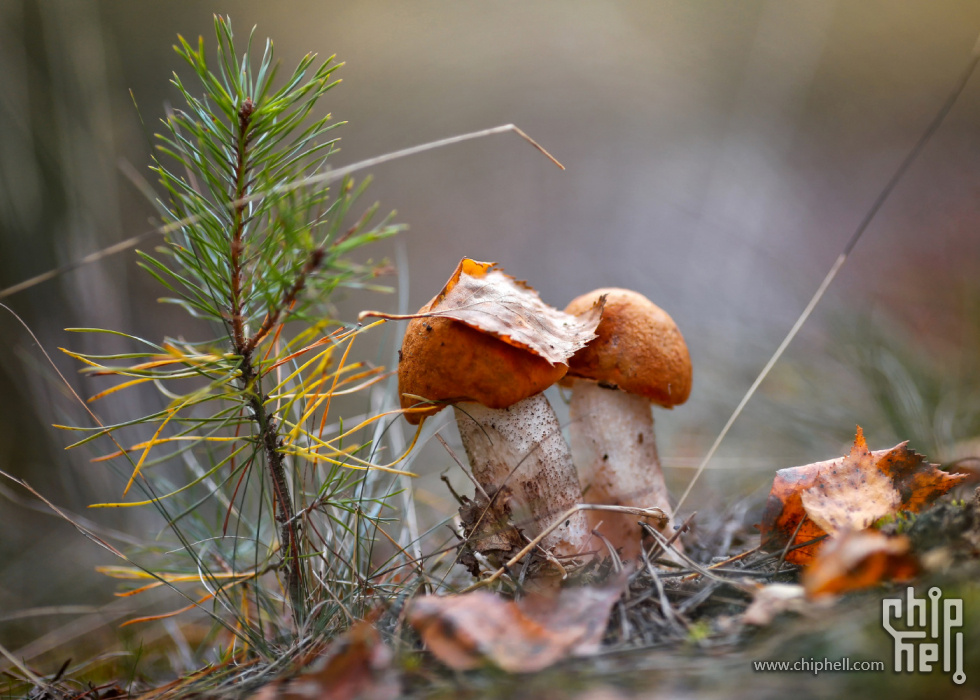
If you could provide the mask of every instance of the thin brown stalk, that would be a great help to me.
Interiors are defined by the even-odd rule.
[[[251,353],[278,322],[283,312],[292,307],[298,295],[304,288],[309,277],[321,264],[325,253],[321,247],[313,250],[296,279],[277,306],[268,312],[262,324],[258,330],[246,343],[246,350]]]

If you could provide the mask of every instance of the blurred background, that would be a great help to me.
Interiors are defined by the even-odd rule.
[[[309,50],[346,62],[326,103],[336,118],[347,121],[335,166],[421,143],[512,121],[566,164],[564,173],[514,135],[499,135],[375,167],[371,194],[410,228],[405,234],[370,251],[374,258],[404,259],[409,307],[418,308],[440,288],[463,255],[498,262],[556,307],[597,286],[622,286],[640,291],[671,314],[688,340],[696,373],[688,404],[656,413],[662,456],[677,496],[739,399],[779,343],[894,170],[925,129],[966,65],[980,29],[980,5],[966,0],[637,1],[456,3],[427,1],[94,3],[77,0],[0,0],[0,289],[152,228],[152,206],[123,173],[132,169],[148,177],[150,136],[176,93],[168,81],[173,70],[186,71],[171,49],[178,33],[213,44],[212,13],[229,13],[238,36],[271,37],[287,71]],[[763,502],[775,469],[838,456],[861,424],[874,450],[905,440],[937,462],[980,453],[980,76],[975,76],[956,107],[867,232],[815,314],[736,425],[686,509],[706,509],[743,499],[751,510]],[[117,497],[122,485],[101,466],[62,450],[72,438],[50,426],[87,420],[29,336],[7,311],[0,313],[0,469],[25,479],[54,502],[91,519],[118,541],[150,516],[84,510],[87,504]],[[92,570],[111,558],[61,522],[30,508],[26,492],[4,480],[0,501],[0,644],[18,650],[46,633],[64,638],[112,621],[112,583]],[[181,311],[156,304],[162,288],[138,268],[130,249],[2,300],[21,316],[83,397],[93,391],[58,347],[106,353],[125,347],[115,340],[65,333],[72,326],[115,328],[151,339],[201,335]],[[418,501],[438,514],[450,512],[453,503],[437,476],[453,464],[441,447],[428,444],[415,462]],[[335,298],[337,318],[350,321],[364,308],[397,310],[398,296],[348,291]],[[557,392],[552,403],[568,415]]]

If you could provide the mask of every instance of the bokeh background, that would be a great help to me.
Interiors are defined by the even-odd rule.
[[[371,193],[410,230],[370,253],[402,262],[410,307],[418,308],[438,290],[463,255],[497,261],[557,307],[595,286],[624,286],[640,291],[670,312],[687,338],[696,370],[689,404],[657,413],[662,455],[677,494],[742,395],[801,310],[893,171],[929,123],[968,61],[980,28],[980,4],[966,0],[547,1],[456,3],[443,1],[94,3],[77,0],[0,0],[0,289],[151,228],[153,209],[124,173],[133,169],[148,178],[150,135],[176,93],[167,80],[182,65],[171,49],[177,34],[213,40],[211,13],[229,13],[238,36],[271,37],[287,70],[310,50],[346,62],[327,108],[347,124],[335,166],[443,137],[513,122],[564,162],[564,173],[514,135],[499,135],[375,167]],[[740,419],[687,508],[719,508],[743,498],[750,510],[763,501],[775,469],[840,455],[860,422],[875,449],[909,438],[914,448],[944,462],[975,454],[980,423],[980,76],[975,76],[951,115],[871,226],[814,316]],[[45,633],[66,637],[112,619],[112,583],[92,571],[108,557],[68,526],[28,507],[25,493],[4,480],[0,509],[0,644],[17,650]],[[99,465],[62,451],[71,438],[49,426],[85,418],[22,326],[0,309],[0,469],[26,479],[53,501],[77,512],[118,492],[121,484]],[[119,348],[110,341],[65,333],[72,326],[117,328],[151,339],[194,333],[187,317],[154,301],[162,292],[127,250],[2,300],[26,322],[80,394],[92,393],[60,346],[101,353]],[[417,462],[419,502],[448,513],[451,501],[437,477],[452,464],[439,445],[427,445]],[[337,318],[352,320],[361,308],[397,309],[398,296],[347,292],[335,298]],[[116,539],[148,522],[130,514],[90,511],[84,514]]]

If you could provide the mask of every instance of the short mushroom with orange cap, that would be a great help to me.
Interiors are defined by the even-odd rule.
[[[407,420],[414,425],[452,403],[458,428],[474,477],[492,500],[504,485],[509,489],[516,512],[527,511],[527,536],[534,537],[583,498],[569,450],[553,410],[542,392],[566,374],[568,357],[594,337],[598,313],[588,322],[547,306],[528,285],[514,280],[492,265],[464,259],[442,292],[411,317],[401,348],[398,374],[401,403]],[[578,511],[543,539],[542,548],[558,556],[581,555],[590,537],[586,515]],[[457,309],[451,295],[466,297]]]
[[[564,309],[575,316],[587,312],[603,296],[606,300],[596,338],[571,358],[564,384],[573,386],[570,408],[572,450],[586,502],[639,507],[659,507],[669,516],[671,509],[656,447],[651,402],[669,409],[688,400],[692,381],[692,368],[687,345],[671,317],[641,294],[625,289],[603,288],[578,297]],[[635,516],[598,511],[592,521],[603,520],[601,531],[627,559],[635,559],[640,553],[642,531]]]

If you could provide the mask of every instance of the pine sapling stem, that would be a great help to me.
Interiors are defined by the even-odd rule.
[[[246,205],[242,200],[245,194],[248,172],[247,154],[248,134],[254,105],[250,99],[246,99],[239,111],[238,134],[236,149],[235,182],[232,235],[230,247],[231,277],[230,298],[232,326],[234,344],[239,352],[245,351],[247,346],[244,324],[242,294],[242,283],[243,271],[241,262],[245,221],[244,213]]]
[[[231,283],[230,296],[232,337],[236,353],[242,357],[240,367],[242,388],[248,395],[248,402],[253,418],[259,429],[259,436],[273,488],[276,520],[280,528],[280,564],[285,571],[286,585],[295,624],[300,626],[303,615],[304,591],[299,544],[295,525],[292,497],[286,477],[283,455],[279,450],[280,442],[277,421],[266,410],[266,399],[252,361],[252,354],[257,344],[268,331],[265,324],[253,338],[248,338],[244,318],[242,253],[244,246],[246,196],[249,182],[248,146],[251,139],[249,132],[254,105],[250,99],[246,99],[239,110],[235,171],[235,183],[232,236],[230,246]],[[302,289],[306,276],[313,270],[305,267],[304,273],[293,287],[293,297]],[[269,327],[274,324],[280,312],[276,310],[267,317]],[[311,259],[314,267],[320,263],[321,255]],[[292,303],[288,298],[284,303]]]

